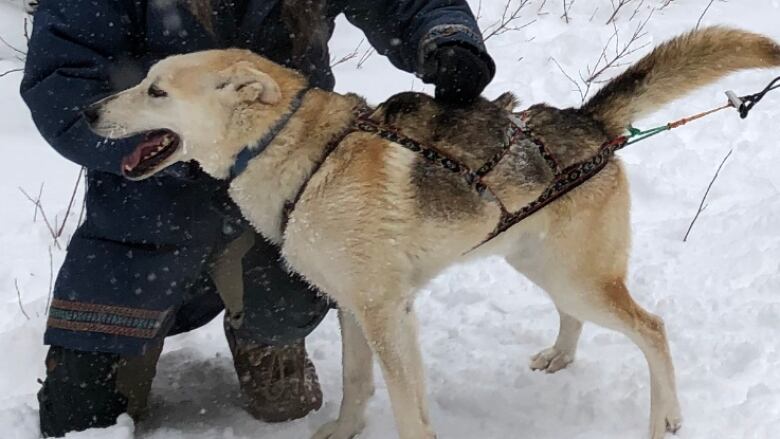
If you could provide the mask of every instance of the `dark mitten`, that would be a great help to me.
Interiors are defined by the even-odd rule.
[[[435,95],[437,100],[446,104],[459,106],[472,103],[481,93],[490,81],[493,75],[489,63],[480,56],[476,50],[466,46],[455,44],[438,47],[430,56],[431,62],[435,63],[430,69],[433,73],[432,82],[436,85]]]

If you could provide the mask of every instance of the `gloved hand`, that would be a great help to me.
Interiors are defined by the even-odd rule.
[[[442,46],[436,49],[429,57],[425,69],[430,79],[435,85],[435,98],[445,104],[457,106],[467,105],[476,100],[493,77],[493,72],[489,63],[479,55],[476,49],[456,43]]]

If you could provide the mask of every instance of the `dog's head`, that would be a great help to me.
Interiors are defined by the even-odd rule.
[[[138,134],[145,134],[145,138],[130,155],[123,160],[121,172],[128,178],[138,180],[149,177],[175,162],[193,160],[198,161],[206,172],[217,178],[226,178],[235,156],[245,145],[259,139],[265,132],[287,109],[292,96],[305,86],[305,80],[298,74],[250,52],[241,50],[214,50],[170,57],[153,66],[144,80],[136,86],[93,104],[84,113],[92,130],[105,138],[123,138]]]

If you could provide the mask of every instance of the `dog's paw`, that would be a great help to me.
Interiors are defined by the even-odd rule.
[[[653,420],[651,427],[651,433],[650,435],[651,439],[663,439],[667,433],[677,434],[682,427],[682,417],[678,409],[674,409],[672,412],[665,415],[656,420]]]
[[[337,420],[328,423],[319,428],[317,432],[313,435],[311,439],[352,439],[357,437],[362,431],[364,427],[364,422],[344,422]]]
[[[548,373],[554,373],[565,368],[574,361],[574,355],[567,352],[561,351],[554,347],[543,350],[531,358],[530,366],[532,370],[544,371]]]

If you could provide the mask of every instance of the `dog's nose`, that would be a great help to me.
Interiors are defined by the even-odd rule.
[[[93,105],[86,108],[83,112],[84,117],[89,125],[92,126],[99,120],[100,114],[97,106]]]

